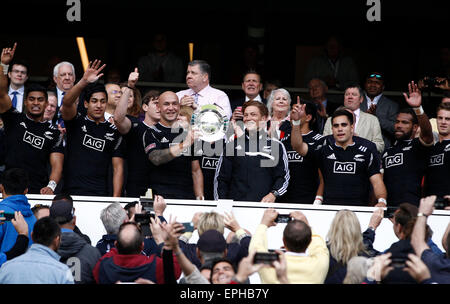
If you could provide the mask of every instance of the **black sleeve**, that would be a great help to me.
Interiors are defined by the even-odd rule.
[[[17,237],[15,245],[7,252],[5,252],[5,254],[7,258],[7,260],[10,260],[16,257],[25,253],[28,247],[29,240],[27,236],[20,234]]]
[[[375,231],[374,231],[371,229],[365,229],[367,230],[363,232],[363,242],[366,248],[366,250],[369,256],[373,257],[374,256],[381,254],[381,253],[373,248],[373,244],[375,241]]]
[[[174,267],[173,254],[172,250],[165,250],[164,248],[162,256],[163,261],[164,279],[164,284],[177,284],[177,280],[176,282]]]

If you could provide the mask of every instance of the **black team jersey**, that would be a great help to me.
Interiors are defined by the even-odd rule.
[[[179,156],[166,163],[156,166],[152,166],[152,173],[150,177],[150,185],[154,194],[161,195],[166,198],[175,199],[195,199],[193,187],[192,170],[192,163],[195,159],[192,152],[193,146],[187,149]],[[144,148],[147,155],[147,161],[150,162],[148,156],[152,151],[168,149],[171,145],[175,145],[182,142],[186,135],[182,128],[176,129],[172,133],[172,128],[166,127],[159,123],[146,130],[144,137]]]
[[[29,187],[29,193],[34,194],[39,194],[41,189],[47,185],[49,181],[48,171],[49,159],[51,153],[64,153],[61,134],[57,127],[51,125],[48,121],[42,122],[36,122],[13,108],[0,115],[4,123],[6,152],[5,163],[5,169],[14,168],[22,168],[28,172],[30,182]]]
[[[216,171],[214,187],[214,199],[232,199],[236,201],[248,201],[259,202],[268,194],[272,191],[277,191],[280,196],[286,193],[290,180],[289,168],[288,163],[287,154],[283,144],[276,139],[267,137],[266,134],[250,135],[246,130],[245,134],[227,143],[224,153],[220,156]]]
[[[198,156],[200,166],[203,174],[204,182],[204,194],[205,200],[214,200],[214,179],[215,173],[220,156],[223,149],[220,149],[220,141],[210,143],[208,142],[200,142],[200,144],[196,150],[195,155]],[[216,149],[216,144],[220,152],[218,153],[211,153]],[[223,140],[221,140],[222,144],[221,148],[225,148],[225,144]],[[208,149],[210,151],[205,151]]]
[[[324,138],[322,143],[316,146],[316,149],[308,149],[307,156],[313,153],[323,175],[324,181],[324,204],[338,205],[367,206],[369,202],[370,182],[370,177],[380,172],[380,159],[377,153],[373,152],[373,148],[363,142],[355,139],[353,144],[349,146],[345,149],[335,144],[334,139]]]
[[[126,152],[127,166],[128,170],[125,187],[126,191],[126,196],[131,197],[139,197],[144,195],[149,187],[149,182],[151,171],[151,163],[149,162],[143,146],[143,139],[144,133],[151,127],[133,116],[127,116],[131,122],[131,130],[125,135],[123,135]]]
[[[431,150],[427,169],[425,182],[426,188],[426,196],[432,195],[436,195],[440,197],[450,194],[450,138],[441,142],[435,143]]]
[[[397,141],[390,148],[386,149],[382,155],[382,164],[384,172],[383,176],[385,185],[387,190],[387,203],[391,206],[397,206],[402,203],[407,202],[412,204],[418,206],[421,198],[421,184],[428,164],[431,147],[427,147],[421,144],[418,138],[413,139]]]
[[[279,202],[288,203],[292,203],[313,204],[319,184],[318,168],[313,156],[314,155],[308,155],[304,157],[300,155],[292,148],[291,141],[291,133],[292,127],[289,121],[284,121],[280,126],[280,140],[284,145],[287,153],[290,175],[290,179],[288,188],[286,194],[280,197]],[[308,145],[309,149],[314,149],[323,137],[323,136],[311,130],[309,133],[303,135],[303,141]]]
[[[74,119],[65,122],[67,133],[66,155],[64,167],[64,192],[74,195],[81,195],[104,196],[108,196],[108,170],[112,164],[112,157],[124,157],[122,141],[122,137],[115,126],[107,121],[101,122],[97,124],[89,118],[78,113]]]

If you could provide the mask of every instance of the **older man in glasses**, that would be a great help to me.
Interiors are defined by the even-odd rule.
[[[399,105],[382,94],[385,88],[383,75],[377,72],[373,72],[368,74],[364,85],[365,93],[364,99],[360,106],[360,110],[377,116],[381,127],[383,139],[385,144],[385,148],[389,148],[392,144],[394,137],[394,125],[399,108]]]

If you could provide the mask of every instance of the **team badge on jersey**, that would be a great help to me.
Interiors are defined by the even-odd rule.
[[[403,164],[403,153],[398,153],[392,156],[389,156],[385,158],[385,167],[388,168],[394,166],[404,165]]]
[[[105,140],[96,138],[91,136],[87,134],[86,133],[83,139],[83,145],[87,147],[95,150],[101,152],[103,152],[105,145]]]
[[[44,138],[36,135],[30,132],[26,131],[24,134],[23,141],[30,144],[32,146],[39,149],[42,149],[44,144],[45,140]]]
[[[335,161],[334,164],[333,172],[335,173],[346,174],[355,174],[356,172],[356,162],[339,162]]]

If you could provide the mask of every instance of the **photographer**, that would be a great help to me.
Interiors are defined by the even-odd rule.
[[[437,197],[433,195],[421,199],[417,219],[412,232],[411,239],[411,244],[415,252],[427,266],[430,270],[431,276],[436,282],[440,283],[449,284],[450,280],[450,224],[448,225],[442,241],[444,249],[446,250],[446,255],[444,256],[434,253],[425,241],[426,229],[426,224],[428,216],[432,215],[435,207],[434,206]]]
[[[294,219],[288,222],[283,232],[283,243],[286,250],[287,277],[290,282],[294,284],[304,283],[315,284],[322,284],[327,274],[329,263],[329,253],[325,242],[321,236],[312,231],[304,214],[299,211],[294,211],[288,215]],[[279,213],[273,208],[267,208],[265,211],[260,224],[257,229],[250,242],[249,251],[268,252],[267,241],[267,229],[277,224],[275,221]],[[276,270],[269,268],[263,268],[258,271],[263,284],[280,283],[276,275]]]

